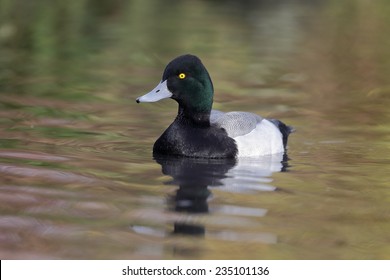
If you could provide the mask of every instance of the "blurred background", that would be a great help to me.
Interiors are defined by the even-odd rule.
[[[390,3],[385,0],[298,0],[294,1],[152,0],[88,0],[50,1],[0,0],[0,258],[153,259],[389,259],[390,146],[389,142],[390,122]],[[281,119],[298,130],[290,137],[288,157],[281,166],[262,162],[241,163],[154,160],[151,151],[154,142],[175,117],[178,107],[171,99],[154,104],[135,104],[135,98],[151,90],[160,80],[166,64],[175,57],[187,53],[198,55],[209,71],[215,87],[214,109],[251,111],[266,117]],[[188,172],[195,166],[199,174],[198,186],[188,186]],[[191,201],[192,207],[185,207],[177,201]]]

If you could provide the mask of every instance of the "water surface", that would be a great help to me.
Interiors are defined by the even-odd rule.
[[[0,258],[5,259],[390,259],[390,253],[390,161],[389,156],[390,56],[388,52],[390,24],[388,16],[390,8],[386,1],[216,1],[99,1],[70,1],[54,3],[0,0]],[[234,110],[252,111],[265,117],[281,119],[297,129],[290,139],[288,154],[255,159],[225,160],[188,159],[171,157],[153,158],[151,150],[155,140],[172,121],[177,111],[175,101],[167,100],[154,104],[135,104],[135,98],[152,89],[160,80],[164,67],[173,57],[184,53],[193,53],[200,57],[210,72],[216,90],[214,108],[225,111]]]

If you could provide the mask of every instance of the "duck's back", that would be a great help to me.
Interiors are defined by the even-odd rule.
[[[255,129],[257,125],[259,125],[263,119],[263,118],[253,113],[247,112],[243,112],[235,111],[226,113],[216,110],[211,110],[210,121],[211,125],[219,127],[224,128],[227,133],[229,137],[235,138],[236,137],[245,135],[249,133]]]
[[[223,128],[227,132],[228,136],[234,139],[236,143],[238,151],[238,157],[248,157],[259,156],[284,152],[287,141],[288,134],[291,132],[291,128],[278,121],[265,119],[255,114],[247,112],[234,112],[224,113],[216,110],[212,110],[210,120],[212,126]],[[280,126],[287,128],[283,131]]]

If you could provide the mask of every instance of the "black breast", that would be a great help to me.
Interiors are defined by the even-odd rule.
[[[209,126],[202,126],[196,127],[188,125],[175,121],[167,129],[154,144],[153,151],[155,155],[163,154],[203,158],[234,158],[237,154],[237,147],[235,141],[227,135],[227,134],[223,129]]]

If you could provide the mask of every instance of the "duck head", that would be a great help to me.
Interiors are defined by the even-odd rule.
[[[172,60],[166,67],[163,74],[161,82],[150,92],[136,99],[137,103],[144,102],[155,102],[167,98],[171,98],[177,101],[179,105],[179,115],[182,114],[192,116],[200,114],[209,116],[212,107],[213,99],[213,85],[208,72],[198,57],[187,54],[178,57]]]

